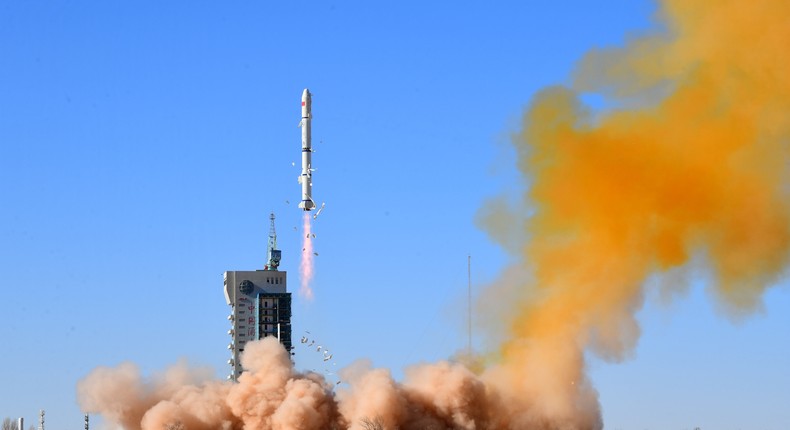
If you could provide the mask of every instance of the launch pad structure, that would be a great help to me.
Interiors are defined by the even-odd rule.
[[[275,336],[289,353],[293,350],[291,330],[291,293],[287,292],[287,272],[278,270],[282,251],[276,249],[275,215],[270,215],[271,224],[267,249],[267,263],[263,270],[245,271],[227,271],[223,273],[225,301],[232,308],[228,318],[232,326],[228,333],[231,337],[231,342],[228,346],[232,356],[228,361],[232,371],[227,378],[236,382],[243,371],[240,360],[246,344],[251,341]]]

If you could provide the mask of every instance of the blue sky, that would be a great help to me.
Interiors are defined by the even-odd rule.
[[[68,429],[81,425],[74,384],[96,366],[131,360],[150,374],[182,358],[227,374],[227,310],[222,293],[222,271],[263,268],[269,212],[276,212],[279,243],[292,292],[297,290],[300,245],[298,199],[300,97],[305,86],[313,92],[314,198],[327,206],[314,225],[317,252],[313,303],[297,298],[294,305],[295,336],[307,330],[333,351],[339,367],[364,357],[400,376],[405,365],[445,358],[464,346],[467,255],[471,254],[475,295],[505,267],[510,258],[473,224],[484,199],[519,188],[512,154],[506,144],[532,94],[546,85],[567,83],[575,63],[590,48],[622,44],[626,37],[654,28],[654,2],[616,0],[601,2],[459,2],[449,6],[427,2],[237,2],[231,5],[205,2],[3,2],[0,7],[0,302],[3,306],[0,413],[35,423],[38,409],[46,409],[49,429]],[[782,284],[765,295],[765,311],[736,325],[719,316],[700,284],[686,297],[667,307],[650,298],[639,315],[644,334],[631,360],[614,366],[592,359],[590,372],[599,390],[607,429],[759,428],[790,428],[790,290]],[[296,367],[322,371],[322,361],[297,348]]]

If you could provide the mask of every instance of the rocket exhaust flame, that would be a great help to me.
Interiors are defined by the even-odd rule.
[[[309,212],[303,212],[303,243],[301,260],[300,265],[300,279],[301,283],[299,292],[302,297],[311,300],[313,299],[313,292],[310,284],[314,275],[314,265],[313,258],[314,254],[312,237],[314,237],[311,231],[311,219]]]
[[[563,429],[594,430],[603,428],[597,394],[585,372],[585,352],[614,361],[625,359],[640,337],[635,313],[643,304],[647,279],[691,264],[691,257],[704,261],[714,280],[710,289],[723,308],[738,316],[760,308],[761,295],[780,276],[790,257],[790,205],[787,166],[790,137],[790,65],[785,52],[790,43],[790,3],[783,0],[742,1],[730,0],[665,0],[659,15],[668,34],[634,40],[623,49],[590,52],[580,64],[574,80],[575,91],[596,91],[638,102],[635,108],[591,116],[572,89],[552,88],[540,92],[525,113],[523,130],[513,138],[520,168],[530,185],[519,204],[530,208],[529,215],[492,202],[480,211],[479,222],[496,238],[529,237],[517,246],[517,262],[483,297],[495,297],[495,303],[481,303],[481,321],[498,321],[505,335],[489,362],[477,375],[461,365],[444,362],[410,368],[403,384],[393,381],[388,371],[355,366],[340,377],[349,386],[334,392],[321,375],[296,373],[285,350],[273,338],[247,344],[242,363],[246,370],[237,384],[213,381],[182,369],[171,370],[162,380],[144,382],[133,365],[97,369],[78,384],[79,401],[85,412],[99,413],[128,430],[160,430],[179,422],[187,429],[362,429],[362,419],[379,420],[386,429]],[[302,285],[307,295],[312,271],[309,215],[305,217]],[[656,100],[656,87],[663,90],[663,98]]]

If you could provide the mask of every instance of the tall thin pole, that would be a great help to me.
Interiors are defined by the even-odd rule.
[[[472,352],[472,308],[471,277],[471,255],[468,255],[468,353],[471,358]]]

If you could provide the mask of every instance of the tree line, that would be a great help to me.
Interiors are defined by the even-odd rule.
[[[18,420],[16,419],[11,419],[10,417],[6,417],[2,422],[2,427],[0,427],[0,430],[21,430],[19,429]],[[28,429],[29,430],[36,430],[34,426],[30,425]]]

